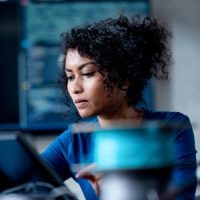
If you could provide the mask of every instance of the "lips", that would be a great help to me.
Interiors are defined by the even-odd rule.
[[[87,107],[88,103],[88,101],[84,99],[78,99],[74,101],[76,106],[78,109],[82,109],[86,107]]]

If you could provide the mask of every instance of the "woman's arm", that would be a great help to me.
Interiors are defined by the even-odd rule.
[[[172,176],[174,186],[179,188],[179,187],[192,183],[194,184],[191,187],[186,190],[185,190],[179,195],[177,199],[180,200],[190,199],[191,200],[195,199],[196,183],[197,179],[196,174],[197,165],[196,158],[196,153],[194,136],[191,124],[189,119],[187,116],[180,114],[180,115],[177,119],[177,124],[178,124],[175,131],[175,164]]]
[[[53,141],[41,154],[41,156],[47,163],[62,179],[63,180],[65,180],[71,177],[75,177],[74,176],[70,168],[70,166],[68,158],[68,148],[70,145],[69,131],[67,130],[64,132]]]

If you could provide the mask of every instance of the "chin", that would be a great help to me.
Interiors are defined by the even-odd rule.
[[[79,114],[82,118],[92,117],[96,116],[96,114],[89,112],[80,111]]]
[[[83,118],[92,117],[90,116],[93,116],[88,113],[79,112],[79,115]]]

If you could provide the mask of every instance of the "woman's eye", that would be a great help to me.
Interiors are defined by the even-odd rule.
[[[67,76],[67,80],[70,81],[74,80],[74,76]]]
[[[88,73],[83,73],[82,75],[88,78],[93,76],[95,73],[96,72],[86,72]]]

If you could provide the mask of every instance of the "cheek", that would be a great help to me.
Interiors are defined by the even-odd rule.
[[[66,87],[66,90],[68,91],[66,91],[69,96],[71,97],[70,86],[69,82]]]
[[[94,106],[97,106],[99,108],[108,107],[106,106],[110,105],[110,100],[109,95],[107,91],[104,87],[97,87],[97,89],[96,87],[94,91],[93,89],[93,96],[92,98]]]
[[[88,84],[87,90],[89,94],[90,92],[90,95],[97,99],[100,98],[102,99],[106,94],[105,86],[104,85],[102,81],[94,81],[94,82],[89,85]]]

